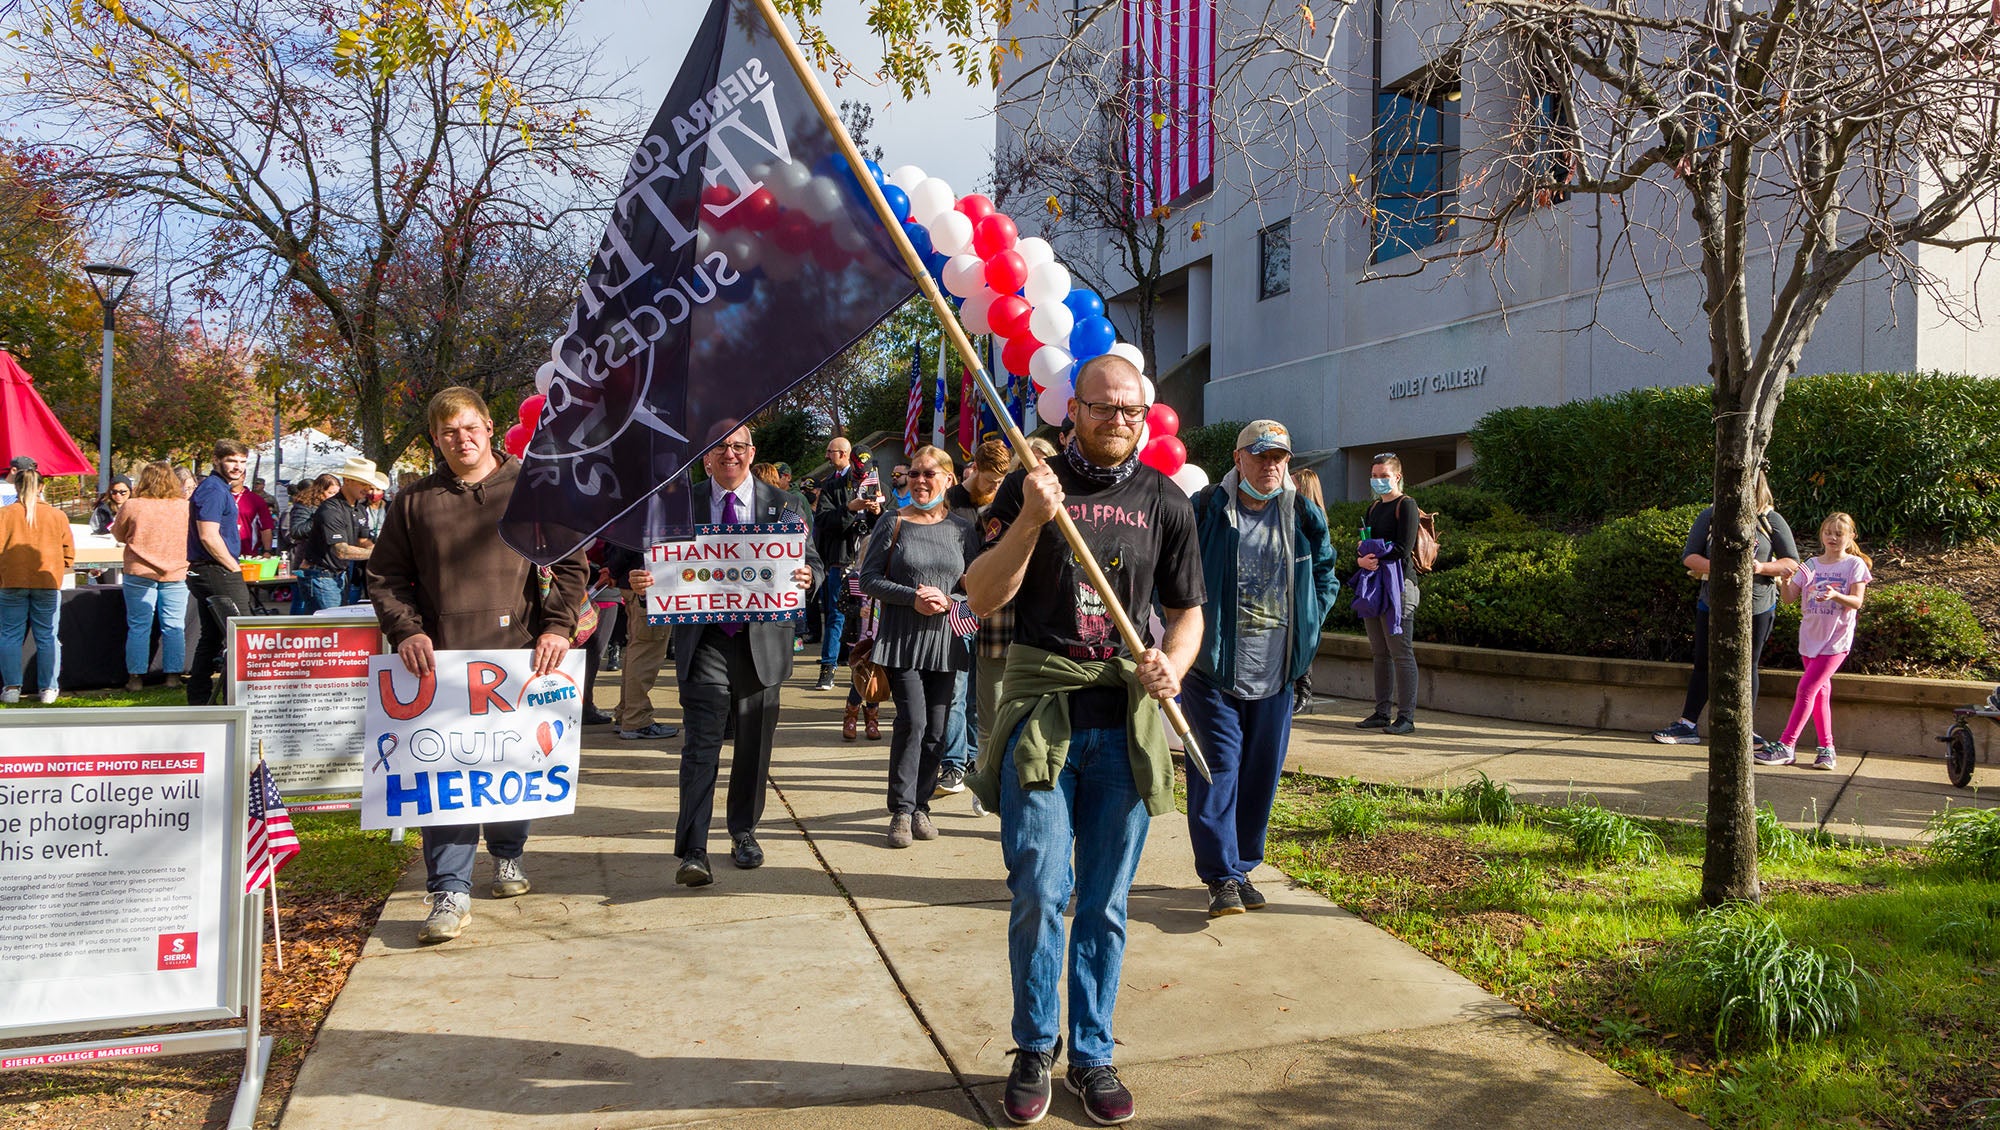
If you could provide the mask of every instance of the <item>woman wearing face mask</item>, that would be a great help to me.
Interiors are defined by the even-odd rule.
[[[1377,454],[1370,470],[1370,486],[1375,499],[1364,516],[1358,563],[1363,574],[1356,584],[1356,606],[1365,626],[1373,658],[1375,709],[1356,726],[1401,736],[1413,732],[1417,674],[1413,643],[1414,616],[1420,599],[1412,554],[1417,542],[1420,514],[1416,502],[1402,493],[1403,475],[1401,460],[1393,453]],[[1372,592],[1373,602],[1364,603]]]
[[[965,666],[967,653],[948,624],[949,592],[979,549],[979,537],[969,516],[953,513],[944,496],[954,480],[949,456],[934,446],[923,446],[912,454],[907,477],[912,502],[872,532],[859,570],[863,592],[882,604],[873,658],[887,671],[896,708],[889,769],[887,845],[905,849],[915,840],[932,840],[938,834],[929,814],[929,802],[941,772],[943,742],[958,672]]]

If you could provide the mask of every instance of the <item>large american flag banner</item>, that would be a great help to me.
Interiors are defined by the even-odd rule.
[[[1215,127],[1211,112],[1215,75],[1216,0],[1122,0],[1123,57],[1131,110],[1126,126],[1126,153],[1134,183],[1135,211],[1143,217],[1210,188],[1213,172]]]
[[[284,803],[266,763],[260,760],[250,779],[245,888],[246,893],[256,890],[275,878],[277,873],[301,848]]]
[[[906,423],[904,435],[904,450],[906,455],[918,446],[919,424],[924,398],[923,380],[918,354],[914,352],[911,359],[910,390],[906,411]]]

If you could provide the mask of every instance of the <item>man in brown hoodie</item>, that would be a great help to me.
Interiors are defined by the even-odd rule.
[[[533,564],[504,543],[497,530],[518,478],[521,463],[493,447],[493,423],[483,399],[473,390],[454,386],[435,395],[428,408],[430,435],[444,458],[442,467],[396,493],[368,563],[368,590],[385,635],[411,674],[430,672],[436,650],[533,649],[537,676],[555,670],[569,647],[586,590],[588,567],[580,552],[552,567],[545,581]],[[482,825],[424,826],[422,833],[431,911],[418,937],[424,943],[456,938],[469,918],[473,864]],[[528,821],[483,824],[489,853],[495,858],[493,898],[515,897],[530,890],[522,865]]]

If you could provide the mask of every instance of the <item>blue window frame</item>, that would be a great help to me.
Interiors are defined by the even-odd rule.
[[[1452,225],[1458,175],[1460,144],[1457,87],[1426,84],[1386,91],[1376,94],[1373,137],[1374,211],[1372,237],[1373,261],[1379,263],[1419,250],[1443,239]]]

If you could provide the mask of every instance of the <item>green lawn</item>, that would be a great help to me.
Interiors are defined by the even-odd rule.
[[[1735,1025],[1717,1050],[1715,996],[1704,996],[1690,971],[1708,976],[1708,965],[1673,966],[1695,938],[1702,843],[1700,827],[1671,821],[1628,821],[1583,804],[1564,810],[1512,805],[1499,788],[1425,794],[1289,776],[1279,798],[1268,859],[1285,872],[1519,1006],[1625,1074],[1721,1127],[1926,1126],[2000,1127],[2000,874],[1935,863],[1927,854],[1766,830],[1767,921],[1755,913],[1731,921],[1781,931],[1787,951],[1739,963],[1777,983],[1739,1001],[1742,1016],[1789,990],[1816,1002],[1850,970],[1858,1008],[1830,1038],[1773,1042]],[[1488,823],[1472,822],[1467,798],[1483,795]]]

